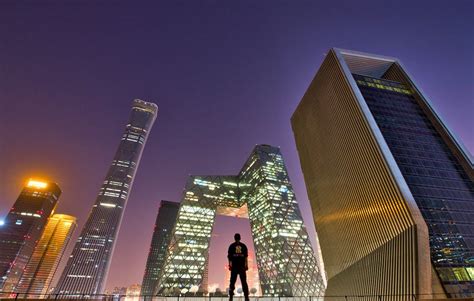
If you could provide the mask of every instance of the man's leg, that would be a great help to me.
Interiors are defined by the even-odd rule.
[[[231,271],[230,281],[229,288],[229,300],[232,301],[233,295],[234,295],[235,283],[236,282],[238,273],[235,271]]]
[[[246,277],[246,271],[242,271],[238,274],[240,274],[240,278],[242,286],[242,288],[244,295],[246,301],[249,300],[249,291],[247,282]]]

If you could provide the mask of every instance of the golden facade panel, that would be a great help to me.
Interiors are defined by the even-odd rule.
[[[431,269],[429,261],[428,231],[420,212],[377,127],[351,75],[348,64],[353,68],[374,73],[385,72],[390,65],[384,60],[375,61],[365,57],[360,60],[346,56],[347,64],[343,52],[331,49],[292,117],[292,126],[315,222],[328,279],[326,296],[357,295],[400,295],[392,300],[405,300],[406,296],[422,294],[427,297],[431,292]],[[373,62],[367,66],[368,61]]]
[[[29,298],[41,298],[48,294],[51,287],[51,283],[56,272],[60,261],[69,242],[72,234],[77,225],[75,217],[63,214],[55,214],[50,217],[43,233],[31,257],[19,283],[18,292],[27,294]]]

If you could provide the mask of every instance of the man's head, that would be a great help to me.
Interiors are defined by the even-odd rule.
[[[239,242],[241,239],[241,237],[239,233],[236,233],[234,236],[235,241]]]

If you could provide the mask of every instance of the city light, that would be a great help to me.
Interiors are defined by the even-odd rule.
[[[49,185],[45,182],[39,181],[30,179],[27,184],[27,187],[31,187],[41,189],[43,189],[45,188]]]
[[[4,220],[0,220],[0,226],[1,226],[5,225],[5,221]]]

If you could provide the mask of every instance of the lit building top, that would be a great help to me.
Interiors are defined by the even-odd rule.
[[[47,182],[41,181],[30,179],[27,184],[26,186],[30,188],[45,189],[48,185],[48,183]]]
[[[61,190],[57,184],[52,182],[42,181],[35,179],[30,179],[25,185],[16,201],[13,205],[5,219],[0,229],[0,290],[13,292],[18,290],[18,284],[29,260],[43,232],[48,219],[55,209]]]

